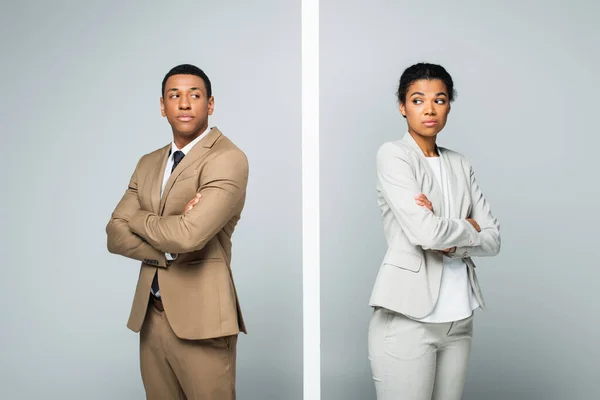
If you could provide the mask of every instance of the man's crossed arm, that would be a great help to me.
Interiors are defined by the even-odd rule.
[[[169,265],[165,253],[177,254],[199,250],[230,220],[237,210],[239,202],[244,200],[248,176],[248,164],[245,155],[240,152],[227,152],[217,157],[204,168],[203,175],[204,182],[196,196],[189,201],[180,215],[176,215],[163,217],[142,209],[138,198],[137,167],[130,181],[128,189],[114,211],[106,228],[108,250],[112,253],[163,267]],[[203,207],[195,207],[201,198],[203,199]]]

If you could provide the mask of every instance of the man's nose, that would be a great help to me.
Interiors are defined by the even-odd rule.
[[[190,104],[188,100],[188,99],[182,97],[179,102],[179,109],[184,110],[186,110],[190,108]]]

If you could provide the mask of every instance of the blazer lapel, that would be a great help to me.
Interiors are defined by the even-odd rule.
[[[433,181],[432,192],[426,195],[433,205],[434,206],[435,214],[439,216],[446,217],[445,212],[443,191],[430,164],[416,142],[408,132],[401,140],[401,141],[409,146],[417,155],[420,162],[423,166],[431,181]],[[440,158],[442,158],[441,151],[440,152]]]
[[[193,164],[197,160],[205,155],[210,149],[221,135],[221,132],[215,127],[210,130],[210,132],[195,145],[181,161],[173,171],[166,183],[159,205],[160,215],[162,215],[166,200],[174,183],[179,175],[187,168]],[[164,171],[164,164],[163,169]]]
[[[169,152],[171,148],[171,143],[159,150],[160,157],[155,164],[155,170],[151,173],[153,173],[153,178],[151,186],[151,192],[150,196],[152,209],[152,212],[157,214],[158,213],[161,196],[161,190],[162,184],[164,177],[164,172],[167,161],[169,156]]]

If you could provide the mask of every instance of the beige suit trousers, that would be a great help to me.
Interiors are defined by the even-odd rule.
[[[170,326],[165,311],[161,311],[149,304],[146,317],[140,333],[140,359],[142,380],[146,391],[147,399],[152,400],[191,399],[198,400],[236,400],[235,384],[237,335],[198,340],[182,340],[176,336]]]

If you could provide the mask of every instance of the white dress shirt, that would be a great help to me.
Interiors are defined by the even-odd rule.
[[[460,258],[443,257],[443,269],[438,300],[432,313],[426,317],[418,320],[422,322],[439,323],[457,321],[471,316],[473,310],[479,306],[469,280],[466,263]],[[446,210],[445,215],[450,215],[449,209],[450,205],[450,196],[446,171],[440,157],[426,157],[431,167],[442,190],[444,197],[444,206]]]
[[[204,137],[209,133],[212,128],[208,127],[203,133],[187,145],[180,150],[175,143],[176,142],[172,142],[171,147],[171,151],[165,167],[162,185],[161,190],[161,197],[167,182],[171,174],[171,170],[173,166],[174,162],[174,153],[177,151],[182,151],[185,155]]]
[[[171,147],[171,151],[166,164],[164,172],[162,185],[161,190],[161,197],[167,182],[171,174],[171,170],[174,164],[174,153],[177,151],[182,151],[184,154],[184,156],[203,138],[209,133],[212,128],[208,127],[202,134],[181,149],[178,148],[174,141],[172,142]],[[166,258],[168,261],[172,261],[177,258],[177,254],[173,255],[170,253],[165,253]],[[156,297],[160,298],[160,288],[155,295]]]

